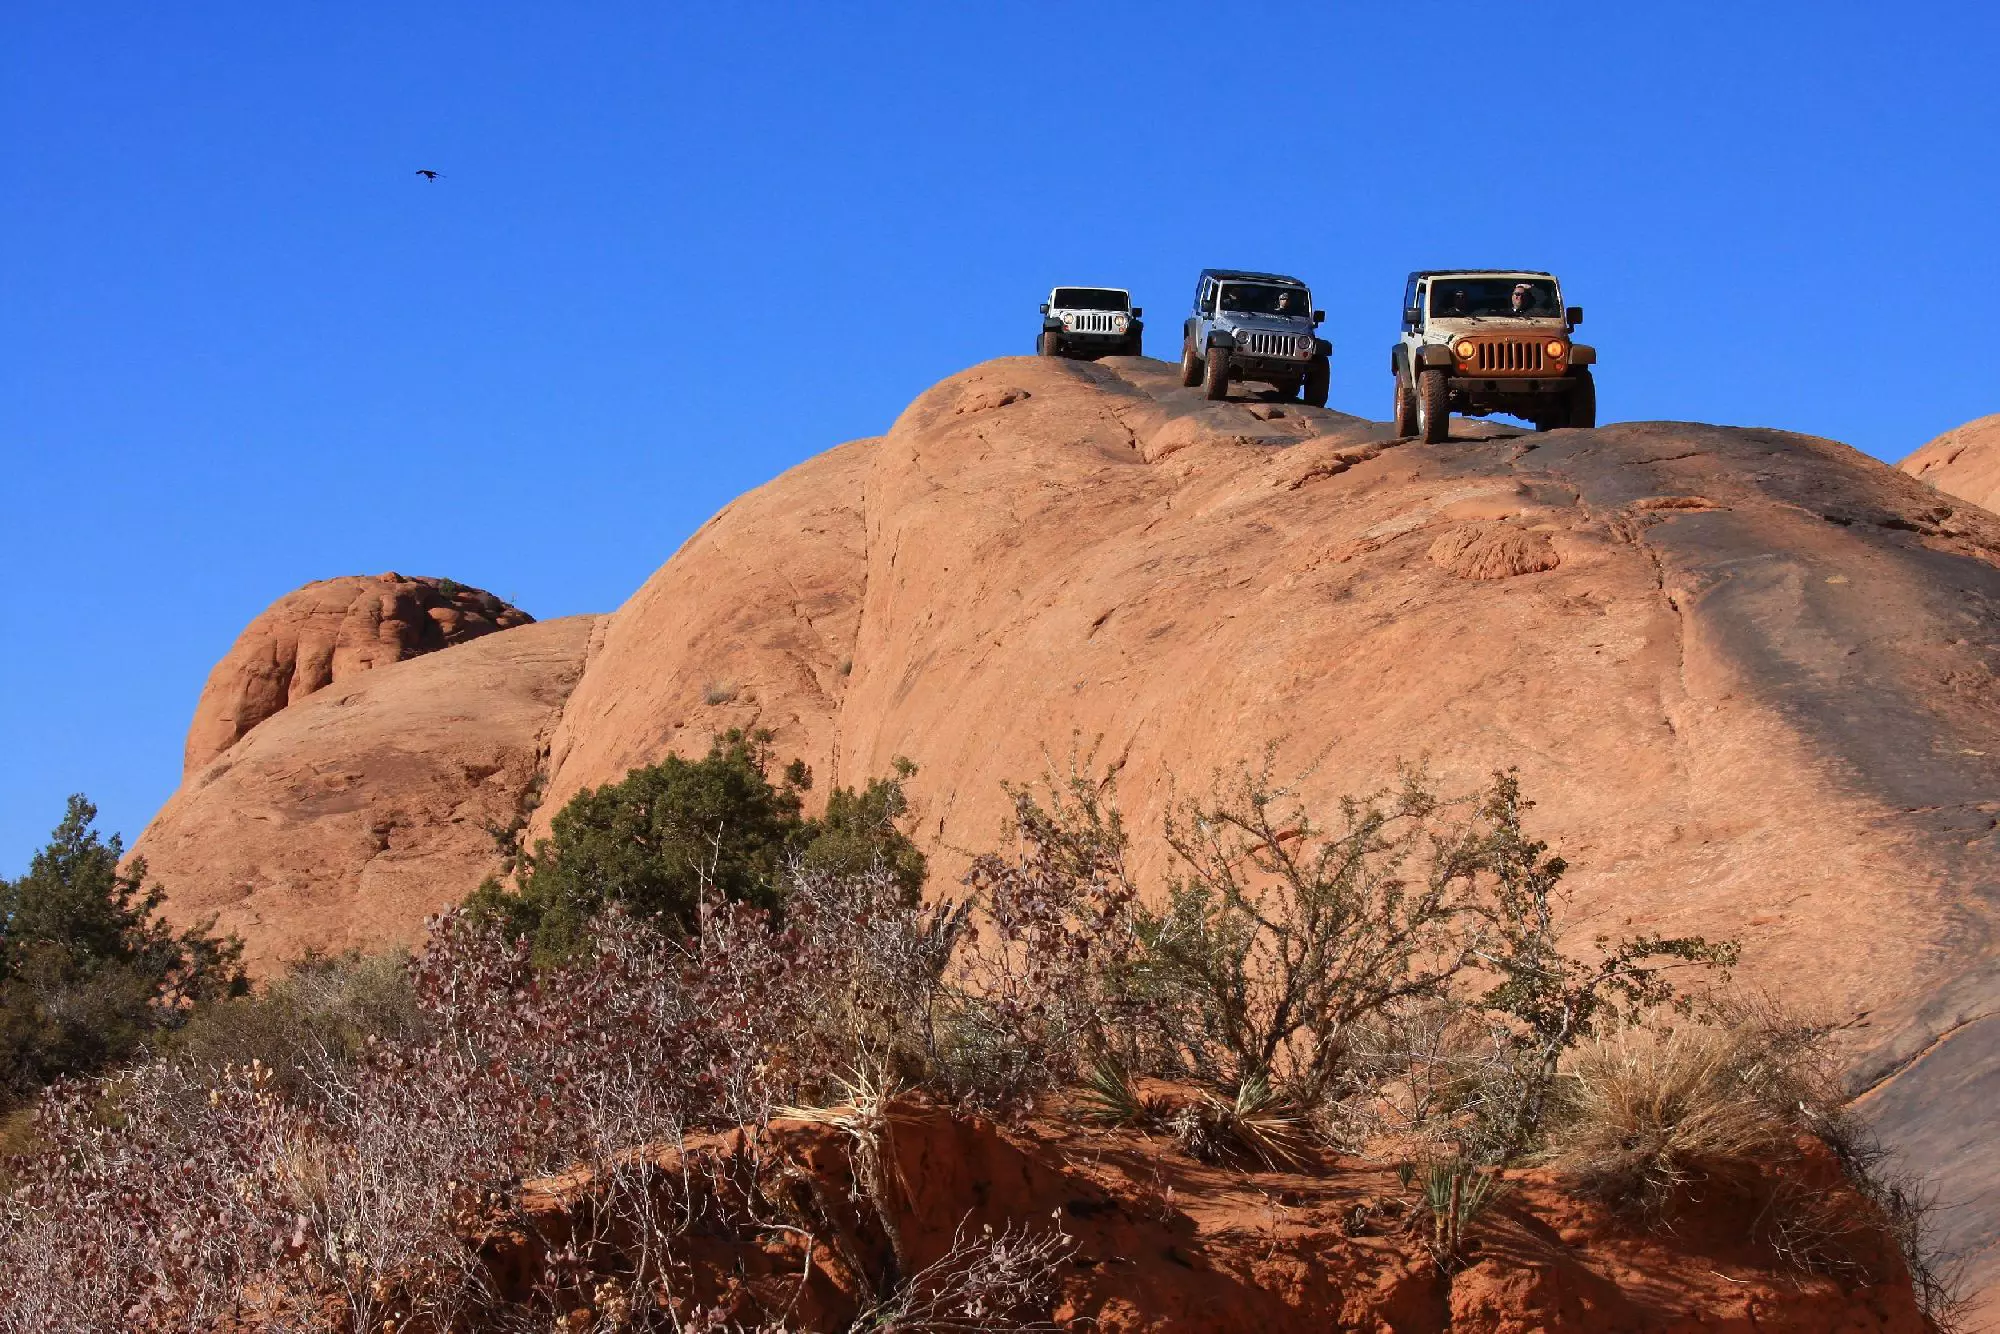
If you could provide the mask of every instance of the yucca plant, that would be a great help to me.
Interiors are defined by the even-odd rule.
[[[1425,1240],[1434,1262],[1442,1272],[1450,1273],[1463,1266],[1472,1226],[1510,1191],[1509,1185],[1496,1174],[1457,1156],[1428,1165],[1422,1172],[1422,1200],[1431,1220],[1430,1234]]]

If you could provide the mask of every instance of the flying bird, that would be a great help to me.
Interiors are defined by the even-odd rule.
[[[423,177],[428,181],[434,181],[439,178],[440,174],[438,171],[427,169],[418,169],[414,174]]]

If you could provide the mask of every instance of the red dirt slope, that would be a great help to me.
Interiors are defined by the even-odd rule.
[[[1446,1280],[1423,1247],[1421,1203],[1388,1167],[1334,1159],[1292,1173],[1211,1168],[1130,1132],[1094,1132],[1049,1119],[1011,1131],[910,1100],[891,1104],[882,1135],[882,1195],[858,1183],[854,1138],[824,1123],[779,1120],[763,1135],[709,1136],[643,1155],[657,1171],[654,1206],[677,1223],[678,1291],[747,1325],[783,1317],[792,1330],[843,1330],[889,1273],[918,1274],[961,1238],[1014,1226],[1066,1234],[1074,1249],[1059,1267],[1055,1319],[1106,1332],[1307,1334],[1332,1328],[1399,1334],[1739,1330],[1778,1334],[1925,1330],[1899,1257],[1865,1226],[1866,1206],[1847,1195],[1858,1230],[1842,1242],[1852,1268],[1844,1280],[1801,1274],[1749,1239],[1758,1209],[1754,1198],[1713,1198],[1680,1217],[1671,1233],[1633,1231],[1568,1193],[1545,1172],[1509,1172],[1510,1192],[1476,1228],[1465,1268]],[[550,1254],[562,1252],[586,1273],[631,1273],[637,1239],[627,1220],[612,1214],[587,1171],[525,1185],[520,1210],[484,1223],[484,1256],[501,1292],[518,1300]],[[1839,1199],[1847,1190],[1830,1166],[1823,1187]]]

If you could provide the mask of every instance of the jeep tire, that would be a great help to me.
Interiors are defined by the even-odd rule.
[[[1423,442],[1429,444],[1442,443],[1449,439],[1450,392],[1448,374],[1442,369],[1426,369],[1419,373],[1416,390],[1418,427]]]
[[[1044,331],[1039,337],[1037,345],[1037,355],[1045,357],[1054,357],[1060,355],[1060,335],[1050,331]]]
[[[1196,356],[1192,338],[1186,338],[1184,342],[1183,354],[1181,361],[1181,383],[1183,387],[1193,387],[1202,382],[1203,374],[1203,366],[1200,358]]]
[[[1205,397],[1212,401],[1223,400],[1226,396],[1229,382],[1228,353],[1224,348],[1210,348],[1203,364],[1203,386]]]
[[[1134,357],[1142,356],[1142,334],[1135,333],[1129,336],[1119,354]]]
[[[1317,357],[1307,366],[1302,385],[1302,400],[1309,406],[1324,408],[1328,398],[1330,383],[1330,366],[1326,359]]]
[[[1568,427],[1581,429],[1594,429],[1597,421],[1597,408],[1593,374],[1587,366],[1571,371],[1571,377],[1575,382],[1568,395],[1566,422]]]
[[[1414,437],[1418,431],[1418,408],[1416,391],[1405,373],[1400,371],[1395,374],[1393,419],[1395,434],[1400,438]]]

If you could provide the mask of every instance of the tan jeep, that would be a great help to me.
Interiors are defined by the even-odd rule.
[[[1546,272],[1493,270],[1442,270],[1411,273],[1403,300],[1403,333],[1392,350],[1396,431],[1434,444],[1448,439],[1448,418],[1452,411],[1481,416],[1499,412],[1523,418],[1540,430],[1595,427],[1594,349],[1570,339],[1583,314],[1581,307],[1564,307],[1558,280]]]

